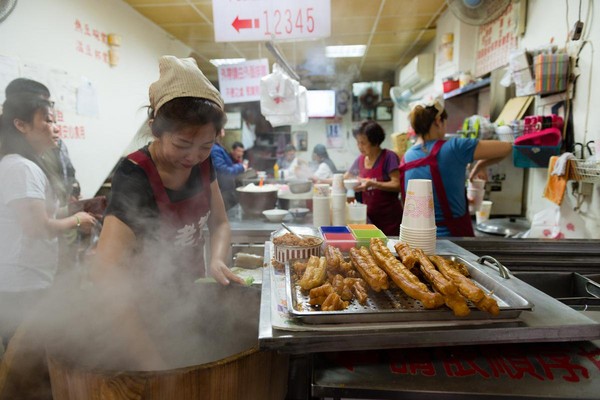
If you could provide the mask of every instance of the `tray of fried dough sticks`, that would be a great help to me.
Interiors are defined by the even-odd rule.
[[[470,313],[466,316],[456,316],[451,309],[444,305],[434,309],[426,309],[421,301],[410,297],[392,283],[388,289],[377,292],[371,289],[367,289],[367,299],[362,305],[355,298],[348,302],[347,308],[335,311],[323,311],[317,306],[312,306],[310,302],[309,293],[301,289],[298,283],[299,279],[293,268],[294,262],[304,262],[308,260],[290,260],[285,264],[286,282],[286,291],[289,314],[301,322],[311,324],[354,323],[402,322],[425,321],[444,321],[514,319],[518,317],[522,311],[530,310],[534,307],[529,301],[480,270],[478,266],[458,256],[441,254],[444,259],[462,264],[468,271],[471,280],[488,296],[494,299],[497,303],[499,311],[496,315],[477,309],[471,301],[466,300]]]

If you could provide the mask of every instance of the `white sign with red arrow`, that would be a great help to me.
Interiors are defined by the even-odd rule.
[[[310,39],[321,38],[330,36],[331,30],[331,13],[330,0],[212,0],[214,29],[216,42],[259,41],[268,41],[274,39]]]

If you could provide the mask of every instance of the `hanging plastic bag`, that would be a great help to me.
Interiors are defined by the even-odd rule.
[[[582,239],[589,238],[584,221],[580,215],[573,210],[573,206],[566,196],[560,206],[553,203],[548,207],[535,214],[532,221],[530,230],[523,235],[523,238],[569,239]]]
[[[274,127],[286,125],[298,125],[308,123],[307,100],[307,90],[296,81],[292,79],[276,64],[274,64],[272,74],[266,76],[261,79],[261,112],[270,123]]]

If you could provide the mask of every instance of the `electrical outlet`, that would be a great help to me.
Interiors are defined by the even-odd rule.
[[[586,196],[591,196],[593,192],[593,190],[594,184],[590,182],[581,182],[580,185],[579,191],[581,195]]]

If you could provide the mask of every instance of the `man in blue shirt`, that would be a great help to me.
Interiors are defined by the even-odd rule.
[[[245,172],[247,168],[243,163],[234,163],[232,156],[229,153],[223,146],[221,142],[225,134],[225,130],[222,130],[211,150],[212,163],[216,172],[218,182],[226,209],[227,211],[238,203],[236,188],[235,177]]]

